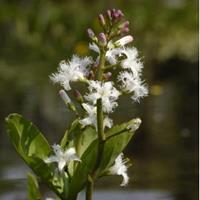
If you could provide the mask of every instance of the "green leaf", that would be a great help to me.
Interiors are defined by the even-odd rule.
[[[50,154],[51,150],[50,146],[45,138],[35,126],[30,122],[24,119],[21,115],[17,114],[10,114],[6,119],[6,121],[7,133],[10,138],[13,145],[16,150],[27,164],[35,173],[37,175],[44,181],[47,183],[50,188],[52,188],[60,197],[63,190],[63,177],[56,177],[53,172],[54,172],[54,169],[50,166],[45,163],[44,160]]]
[[[76,120],[72,122],[71,126],[70,126],[68,131],[67,129],[62,139],[61,140],[60,144],[62,148],[68,148],[72,147],[72,146],[76,148],[77,154],[78,154],[80,158],[82,155],[91,143],[97,138],[97,134],[95,129],[89,126],[83,129],[80,124],[78,119],[76,119]]]
[[[118,155],[123,151],[128,144],[134,134],[134,132],[131,132],[127,130],[127,126],[131,123],[131,121],[127,123],[123,123],[122,125],[117,125],[110,129],[108,133],[106,134],[108,139],[106,141],[104,145],[103,157],[102,158],[99,170],[99,176],[100,176],[106,172],[113,164]]]
[[[30,173],[28,175],[28,200],[40,200],[42,199],[41,196],[39,189],[39,187],[38,182],[36,177]]]
[[[75,140],[74,138],[74,143],[77,149],[77,152],[80,157],[81,157],[86,150],[93,141],[97,138],[97,134],[95,129],[91,127],[87,127],[83,130],[79,130],[81,131],[81,133]]]
[[[10,138],[12,143],[16,150],[24,160],[34,172],[42,178],[46,180],[51,178],[51,171],[47,165],[47,164],[42,160],[48,156],[51,150],[49,145],[45,138],[44,137],[34,125],[30,122],[24,119],[21,115],[17,114],[11,114],[6,118],[6,122],[7,132]]]
[[[63,149],[66,147],[68,139],[67,137],[68,135],[68,130],[66,130],[61,140],[60,145]]]
[[[77,194],[83,189],[87,181],[88,176],[93,170],[96,163],[97,153],[97,147],[98,141],[96,140],[92,142],[83,154],[81,158],[82,162],[78,164],[78,165],[73,176],[71,181],[70,186],[69,200],[73,200],[76,199]]]
[[[43,159],[48,156],[51,150],[49,145],[47,141],[44,137],[34,125],[30,122],[24,119],[21,115],[17,114],[11,114],[6,118],[6,122],[7,132],[12,142],[12,143],[19,154],[29,163],[28,157],[36,157],[42,159]]]
[[[123,124],[113,126],[112,128],[108,130],[105,134],[107,138],[115,135],[120,134],[125,131],[127,131],[127,127],[132,124],[135,120],[136,119],[133,119],[128,122],[122,123]]]
[[[70,141],[76,138],[77,136],[77,135],[81,134],[81,130],[80,132],[81,128],[81,126],[78,119],[77,119],[73,121],[70,126],[68,132],[68,140]]]

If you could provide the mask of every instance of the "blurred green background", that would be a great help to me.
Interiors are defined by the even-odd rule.
[[[112,118],[118,123],[125,121],[134,117],[139,117],[144,121],[126,150],[126,154],[133,159],[133,165],[128,172],[132,178],[128,189],[147,191],[151,190],[168,191],[173,200],[198,200],[198,59],[198,0],[85,0],[8,0],[0,0],[0,128],[1,132],[0,149],[0,199],[6,200],[5,194],[17,189],[27,170],[12,148],[5,133],[4,118],[10,113],[15,112],[23,114],[28,119],[33,121],[47,137],[51,143],[57,142],[74,117],[64,106],[58,95],[58,87],[50,83],[49,75],[56,71],[59,61],[70,58],[73,53],[84,55],[89,54],[86,31],[87,27],[97,28],[96,15],[110,8],[117,8],[122,10],[130,23],[131,33],[134,37],[134,45],[138,48],[144,64],[144,77],[149,86],[150,95],[138,104],[133,103],[127,98],[121,99],[121,105]],[[119,184],[120,180],[114,178],[97,183],[98,188],[108,187],[113,188]],[[6,199],[17,199],[16,194],[15,197]],[[145,196],[143,200],[149,200]]]

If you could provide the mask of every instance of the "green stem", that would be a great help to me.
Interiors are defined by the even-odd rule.
[[[104,146],[104,142],[106,138],[105,139],[105,134],[103,128],[103,123],[104,119],[103,112],[102,103],[102,99],[98,99],[97,102],[97,120],[98,138],[98,151],[96,164],[94,168],[93,175],[92,173],[93,181],[96,177],[96,175],[101,162]],[[101,52],[99,65],[97,73],[97,80],[100,81],[102,80],[102,78],[105,62],[105,52],[102,50]]]
[[[97,101],[97,119],[98,135],[99,141],[102,142],[105,140],[105,136],[103,128],[103,117],[104,119],[103,115],[102,102],[101,98],[100,100],[99,98]]]
[[[96,79],[99,81],[103,80],[102,79],[103,72],[105,61],[105,53],[103,49],[101,52],[99,63],[99,66],[98,67]]]
[[[92,178],[89,176],[88,177],[88,178],[86,190],[86,200],[92,200],[93,188],[94,186]]]
[[[94,184],[94,181],[96,177],[97,172],[101,162],[104,146],[105,139],[105,134],[103,128],[103,124],[104,118],[103,114],[102,101],[103,100],[99,99],[97,101],[97,122],[98,140],[98,148],[97,159],[92,175],[88,177],[88,180],[86,188],[86,200],[92,200],[92,196]],[[96,80],[101,81],[102,81],[102,77],[105,63],[105,52],[106,51],[102,50],[100,55],[100,59],[98,68],[96,76]]]

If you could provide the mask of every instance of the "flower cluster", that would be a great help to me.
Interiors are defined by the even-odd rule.
[[[74,55],[70,61],[61,61],[57,72],[52,74],[50,78],[54,83],[58,83],[64,88],[60,92],[61,97],[71,110],[78,112],[74,104],[66,92],[73,89],[78,96],[77,101],[85,114],[80,117],[79,121],[82,127],[93,126],[98,131],[99,125],[98,120],[100,119],[99,114],[103,118],[102,123],[103,132],[105,128],[110,128],[113,126],[113,122],[108,115],[113,112],[118,105],[117,99],[124,93],[132,93],[131,99],[137,103],[143,97],[148,96],[148,89],[141,77],[142,75],[143,64],[135,47],[127,47],[133,40],[132,36],[128,35],[129,29],[129,21],[126,21],[123,13],[119,10],[111,9],[113,10],[107,10],[106,13],[99,15],[99,23],[103,31],[97,34],[90,28],[87,31],[88,35],[91,40],[88,48],[97,53],[96,58],[87,57],[83,58]],[[75,153],[75,149],[71,149],[64,151],[58,146],[53,146],[55,156],[52,156],[45,160],[48,163],[57,161],[59,170],[62,171],[67,164],[72,160],[81,161]],[[127,173],[126,161],[123,160],[123,154],[120,154],[115,161],[115,164],[109,169],[109,174],[115,174],[123,176],[122,186],[126,185],[129,179]],[[79,91],[71,86],[71,82],[77,82],[80,81],[87,85],[87,92],[82,96]],[[141,120],[138,119],[126,129],[134,131],[139,127]],[[112,71],[116,69],[118,67],[118,72],[116,80],[110,80],[112,77]],[[99,109],[102,113],[98,114]]]

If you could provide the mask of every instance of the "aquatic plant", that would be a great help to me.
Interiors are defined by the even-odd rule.
[[[97,34],[90,27],[87,31],[90,40],[89,47],[95,56],[81,57],[77,55],[73,55],[71,59],[61,61],[56,72],[49,76],[52,82],[58,84],[62,87],[59,92],[60,96],[66,105],[68,109],[75,113],[76,117],[64,134],[61,141],[51,147],[40,131],[31,123],[18,114],[11,114],[6,118],[7,132],[16,150],[36,175],[28,174],[29,194],[29,200],[42,199],[39,189],[38,181],[45,182],[52,191],[57,195],[57,199],[66,200],[76,200],[80,191],[86,188],[86,200],[92,200],[94,182],[101,177],[115,175],[122,176],[122,181],[121,186],[127,186],[129,179],[127,171],[129,164],[129,160],[124,157],[123,151],[134,134],[141,124],[141,120],[137,118],[119,125],[115,125],[109,115],[114,112],[118,106],[118,99],[123,95],[130,94],[132,101],[138,103],[140,99],[148,95],[148,89],[141,77],[142,75],[143,64],[135,47],[127,47],[133,40],[132,36],[128,35],[129,29],[129,21],[126,21],[124,15],[120,10],[113,9],[99,15],[99,23],[103,31]],[[78,82],[87,89],[85,93],[78,90],[76,84]]]

